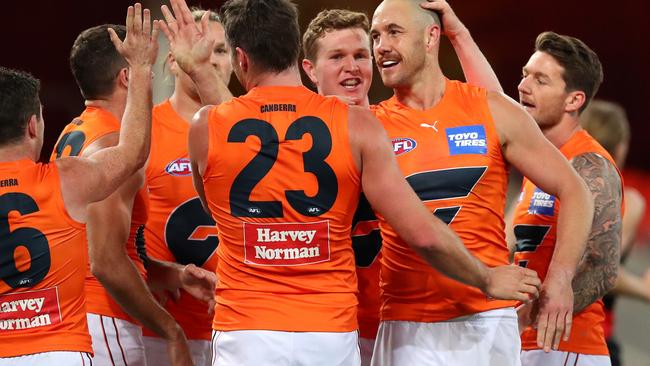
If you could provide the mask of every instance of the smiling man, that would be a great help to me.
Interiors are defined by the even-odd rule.
[[[371,85],[373,71],[369,32],[370,28],[369,21],[365,14],[341,9],[322,10],[310,23],[303,35],[303,49],[305,57],[302,63],[303,69],[322,95],[335,95],[353,104],[369,107],[368,92]],[[358,302],[359,342],[362,366],[370,364],[379,323],[380,299],[379,277],[381,254],[381,237],[377,220],[367,200],[362,196],[353,220],[352,242],[355,253],[359,291]],[[420,4],[424,8],[438,12],[442,17],[446,35],[451,42],[463,68],[468,83],[492,90],[501,91],[501,87],[493,71],[466,28],[445,0],[433,0]],[[395,139],[392,144],[396,155],[408,152],[415,147],[413,139]],[[430,125],[423,123],[421,126],[437,129],[437,123]]]
[[[437,14],[423,10],[415,0],[385,0],[374,12],[371,31],[374,57],[384,84],[394,90],[394,96],[377,107],[375,112],[392,140],[411,139],[413,147],[397,157],[402,173],[431,212],[450,225],[462,239],[468,249],[490,267],[509,263],[509,255],[504,234],[504,213],[507,178],[506,165],[511,164],[528,176],[547,192],[562,197],[564,209],[559,222],[559,235],[548,277],[543,286],[539,328],[547,331],[540,341],[547,349],[556,346],[562,333],[569,328],[573,303],[571,281],[583,252],[592,215],[593,202],[584,183],[558,151],[545,139],[533,121],[520,106],[500,93],[449,80],[442,74],[438,59],[441,25]],[[381,321],[372,365],[518,365],[520,359],[517,320],[513,302],[492,300],[471,288],[448,279],[426,266],[383,219],[381,225],[383,240]]]

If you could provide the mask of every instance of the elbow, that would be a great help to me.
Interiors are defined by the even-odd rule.
[[[100,261],[91,259],[90,262],[90,268],[91,274],[101,282],[105,282],[108,278],[108,277],[110,270],[107,265],[104,264]]]
[[[139,153],[140,154],[137,154],[134,160],[134,164],[133,171],[134,173],[143,167],[144,167],[148,159],[149,153],[149,144],[147,144],[146,148],[141,149]]]
[[[418,234],[411,237],[407,242],[412,250],[425,258],[436,254],[440,252],[442,247],[440,239],[436,236],[423,235],[418,233]]]

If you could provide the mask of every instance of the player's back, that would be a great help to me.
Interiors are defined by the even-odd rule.
[[[217,306],[213,328],[219,330],[259,329],[289,331],[349,332],[357,329],[355,264],[350,238],[352,216],[357,205],[360,188],[360,175],[351,154],[348,138],[348,107],[337,100],[320,96],[301,87],[260,87],[252,89],[248,94],[214,108],[209,113],[209,143],[207,163],[203,178],[209,208],[219,227]]]
[[[146,171],[147,186],[149,190],[149,213],[145,231],[146,254],[157,259],[199,266],[211,271],[216,271],[216,257],[215,253],[218,243],[217,230],[214,220],[205,213],[193,184],[187,144],[189,128],[189,123],[181,118],[174,110],[170,102],[166,101],[154,107],[152,114],[152,145]],[[164,306],[178,322],[189,339],[202,339],[209,340],[211,336],[211,319],[206,304],[195,299],[183,290],[178,301],[168,301]],[[156,336],[145,327],[144,334],[148,336]]]
[[[0,333],[2,340],[0,344],[0,357],[9,357],[51,351],[69,351],[92,352],[90,338],[87,327],[84,288],[85,269],[88,261],[86,246],[85,226],[73,220],[66,211],[61,193],[59,174],[55,164],[38,164],[26,159],[14,162],[0,163]]]
[[[92,107],[87,107],[82,114],[66,126],[62,132],[51,156],[50,160],[53,161],[58,158],[68,156],[82,156],[85,150],[95,142],[101,138],[112,133],[119,133],[120,121],[109,112],[100,108]],[[88,265],[87,270],[86,287],[88,312],[129,320],[131,319],[112,298],[101,284],[92,274]],[[144,267],[138,256],[135,243],[136,234],[139,227],[146,223],[148,210],[148,201],[146,184],[138,192],[134,200],[130,233],[126,246],[128,255],[133,261],[141,274],[145,273]]]
[[[514,233],[516,238],[515,259],[516,264],[535,270],[542,281],[546,276],[548,267],[554,252],[557,235],[557,221],[560,208],[560,203],[555,196],[546,193],[534,185],[529,179],[524,178],[522,189],[515,211],[513,222]],[[568,342],[560,341],[559,350],[578,353],[602,355],[608,354],[602,325],[605,319],[605,313],[601,298],[580,312],[574,315],[570,338]],[[595,153],[606,159],[615,166],[615,162],[608,152],[592,137],[583,129],[574,134],[559,150],[569,160],[579,155],[587,153]],[[526,350],[537,349],[537,333],[531,327],[522,332],[522,349]]]
[[[394,97],[372,109],[382,123],[392,141],[398,164],[411,187],[430,210],[457,233],[467,248],[489,267],[508,264],[508,250],[505,242],[504,223],[505,198],[507,181],[506,163],[502,155],[499,137],[487,104],[487,92],[483,89],[448,79],[443,97],[437,105],[426,111],[415,110],[402,104]],[[433,269],[410,248],[380,216],[380,226],[384,240],[381,275],[382,299],[382,320],[395,320],[425,322],[436,322],[485,311],[512,306],[514,302],[489,300],[481,291],[448,278]]]

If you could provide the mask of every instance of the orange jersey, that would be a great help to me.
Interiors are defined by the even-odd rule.
[[[555,248],[556,236],[556,226],[560,203],[554,196],[544,192],[527,179],[524,179],[520,198],[516,208],[513,224],[516,242],[515,264],[535,270],[540,278],[544,279]],[[576,353],[600,355],[607,355],[608,351],[602,325],[605,318],[602,300],[598,300],[574,316],[569,342],[560,341],[559,350]],[[597,153],[616,165],[610,155],[585,130],[578,131],[559,149],[565,157],[570,160],[579,155],[587,153]],[[538,349],[536,342],[536,331],[529,327],[522,335],[522,349],[527,350]]]
[[[85,226],[73,220],[66,211],[61,193],[59,174],[55,164],[37,164],[29,159],[12,162],[0,163],[0,337],[0,357],[10,357],[52,351],[76,351],[92,353],[91,340],[88,332],[84,291],[85,268],[88,261],[86,246]]]
[[[360,188],[360,176],[349,147],[347,122],[348,106],[333,98],[326,98],[300,87],[260,87],[252,89],[249,93],[212,109],[209,115],[209,144],[207,166],[203,176],[206,196],[210,210],[219,227],[217,304],[212,328],[218,330],[258,330],[347,332],[357,329],[357,285],[353,250],[350,239],[352,215],[358,203]]]
[[[119,133],[120,121],[107,111],[93,107],[87,107],[82,114],[64,128],[51,156],[51,161],[63,156],[75,156],[82,155],[85,149],[100,138],[112,133]],[[86,288],[88,312],[133,321],[111,297],[98,280],[91,274],[89,265],[87,267]],[[146,184],[136,195],[133,207],[130,235],[126,245],[128,254],[138,268],[141,274],[145,273],[144,267],[136,252],[135,237],[138,227],[145,224],[147,217],[148,204]]]
[[[213,219],[205,213],[193,185],[187,145],[189,128],[189,124],[174,111],[169,100],[153,108],[152,133],[152,145],[146,172],[149,195],[149,215],[145,230],[145,240],[147,254],[157,259],[185,264],[191,263],[212,271],[216,270],[216,255],[213,255],[218,244],[217,230]],[[200,302],[182,290],[180,301],[167,301],[166,308],[180,324],[189,339],[210,339],[212,330],[207,304]],[[144,333],[148,336],[157,336],[145,328]]]
[[[375,339],[377,334],[380,320],[379,312],[380,308],[380,290],[379,286],[380,272],[381,245],[382,241],[379,229],[379,223],[367,199],[362,194],[357,210],[353,219],[352,238],[352,243],[355,255],[356,270],[358,281],[358,308],[359,336],[368,339]]]
[[[499,139],[487,102],[487,91],[456,81],[447,81],[444,96],[435,107],[423,111],[415,110],[403,105],[394,97],[378,105],[374,110],[392,141],[398,163],[407,181],[432,213],[445,222],[458,234],[469,251],[489,267],[509,264],[509,255],[504,232],[504,216],[507,173]],[[464,285],[441,274],[430,266],[406,244],[380,216],[380,226],[383,239],[381,279],[382,297],[381,320],[435,322],[499,308],[514,306],[514,302],[489,300],[479,289]]]

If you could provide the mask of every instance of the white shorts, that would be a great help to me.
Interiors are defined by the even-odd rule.
[[[94,352],[93,362],[93,366],[147,366],[146,360],[141,327],[126,320],[96,314],[88,313],[87,316],[89,331],[92,339],[92,344]]]
[[[0,366],[24,366],[26,365],[35,366],[92,366],[93,365],[90,354],[82,352],[58,351],[52,351],[21,356],[0,358]]]
[[[167,348],[167,341],[161,338],[144,336],[143,338],[145,349],[147,365],[154,366],[167,366],[171,365]],[[188,344],[194,366],[211,366],[211,342],[207,340],[188,340]]]
[[[375,339],[361,338],[360,336],[359,341],[359,345],[361,361],[361,366],[370,366],[375,342]]]
[[[212,339],[213,348],[213,366],[360,366],[360,360],[357,331],[349,332],[293,332],[250,330],[242,331],[214,331]]]
[[[532,350],[528,351],[523,351],[521,355],[522,366],[611,366],[611,361],[609,356],[597,355],[591,355],[574,353],[561,351],[551,351],[547,353],[542,350]]]
[[[372,359],[372,366],[399,366],[403,365],[434,366],[520,366],[521,343],[518,328],[517,315],[513,307],[488,311],[446,321],[432,323],[397,321],[381,321]]]

